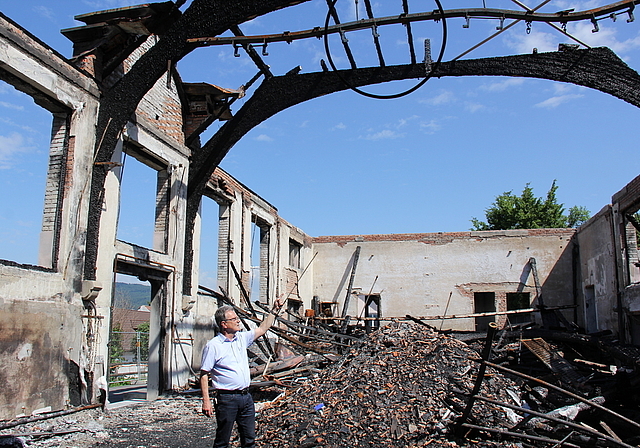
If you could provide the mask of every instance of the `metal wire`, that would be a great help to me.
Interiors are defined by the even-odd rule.
[[[354,86],[347,81],[337,68],[334,62],[329,48],[328,35],[327,31],[329,27],[329,21],[332,16],[337,17],[335,10],[335,5],[338,0],[326,0],[329,4],[329,9],[325,21],[324,27],[325,31],[323,34],[325,50],[328,61],[332,69],[343,83],[351,90],[361,95],[375,99],[394,99],[402,97],[414,92],[425,84],[433,75],[438,69],[444,56],[447,40],[447,27],[444,10],[440,0],[434,0],[438,8],[440,15],[440,19],[442,22],[442,43],[438,58],[425,78],[421,80],[414,86],[402,92],[388,95],[375,94],[364,91]]]

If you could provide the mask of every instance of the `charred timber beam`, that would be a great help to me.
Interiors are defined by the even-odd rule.
[[[189,39],[189,43],[201,46],[255,43],[291,42],[297,40],[312,38],[320,38],[327,34],[334,34],[373,28],[371,27],[399,24],[408,24],[424,21],[438,21],[443,17],[437,9],[433,11],[376,18],[362,19],[357,21],[338,24],[327,27],[317,27],[307,30],[266,35],[247,36],[242,38],[224,37],[205,37]],[[530,22],[563,23],[596,19],[622,11],[633,11],[634,6],[640,3],[640,0],[616,2],[594,9],[568,13],[561,12],[555,13],[539,13],[531,10],[527,11],[490,8],[471,8],[444,10],[444,19],[455,18],[500,19],[510,19]]]
[[[352,293],[353,282],[354,282],[356,272],[360,254],[361,246],[358,245],[355,250],[353,257],[351,272],[346,294],[341,317],[344,318],[347,316],[348,309],[350,300],[349,300]]]
[[[576,344],[585,346],[594,347],[621,361],[630,366],[640,367],[640,358],[638,348],[634,346],[627,346],[615,344],[611,344],[595,336],[538,329],[530,329],[525,331],[523,336],[528,338],[537,337],[572,344]]]
[[[229,151],[247,132],[274,115],[288,108],[312,99],[347,89],[340,76],[356,88],[395,80],[425,78],[424,64],[415,64],[342,70],[339,74],[333,71],[283,75],[264,80],[256,91],[231,120],[227,121],[193,158],[190,174],[187,201],[187,212],[183,293],[190,294],[193,250],[193,230],[201,196],[212,173]],[[446,62],[442,63],[434,76],[502,76],[538,78],[571,83],[595,89],[614,96],[635,106],[640,107],[640,75],[624,63],[612,50],[603,47],[584,50],[565,51]]]
[[[340,334],[333,332],[326,331],[312,326],[302,324],[277,316],[276,320],[290,327],[294,327],[299,328],[303,330],[308,330],[320,335],[326,335],[326,336],[352,340],[356,341],[360,341],[362,339],[354,336]],[[259,302],[255,302],[256,305],[262,309],[265,313],[269,312],[268,308]]]
[[[97,407],[102,407],[105,405],[102,403],[96,403],[98,404],[93,404],[79,407],[77,408],[54,412],[36,416],[20,419],[6,423],[0,424],[0,430],[2,430],[10,428],[24,424],[43,420],[56,417],[67,415],[85,410],[99,408]]]
[[[482,363],[479,369],[474,387],[471,393],[465,409],[462,415],[456,425],[456,433],[461,436],[462,433],[462,424],[468,420],[471,411],[480,391],[486,369],[486,364]],[[483,361],[487,361],[490,357],[493,340],[498,327],[494,322],[491,322],[488,329],[484,348],[481,356],[482,356]]]
[[[554,444],[554,446],[560,446],[572,448],[582,448],[578,445],[577,445],[563,441],[542,437],[521,433],[506,430],[498,428],[492,428],[466,423],[464,423],[460,426],[470,429],[474,429],[474,430],[490,432],[510,437],[531,440],[545,443]]]
[[[621,446],[625,448],[637,448],[623,442],[621,442],[610,436],[603,434],[596,430],[589,427],[574,423],[570,421],[532,410],[533,409],[528,409],[502,402],[482,396],[476,396],[476,399],[482,401],[496,405],[505,407],[524,414],[528,414],[565,425],[579,432],[587,433],[596,437],[606,440],[616,446]]]
[[[544,387],[552,389],[563,394],[609,414],[639,429],[640,429],[640,423],[634,421],[612,410],[605,407],[598,403],[585,399],[585,398],[545,381],[508,368],[485,360],[483,364],[506,373],[517,376],[530,381],[543,385]]]

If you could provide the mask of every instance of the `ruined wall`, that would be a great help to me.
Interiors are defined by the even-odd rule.
[[[88,389],[82,383],[92,368],[91,346],[84,337],[84,329],[88,322],[82,299],[82,251],[86,229],[86,212],[88,205],[86,186],[91,172],[92,154],[84,148],[94,148],[94,131],[99,92],[94,82],[73,67],[61,56],[0,14],[0,77],[9,84],[33,97],[37,104],[50,111],[55,118],[52,138],[45,206],[40,243],[39,266],[20,265],[9,260],[0,260],[0,381],[3,386],[0,390],[0,418],[10,418],[49,406],[55,410],[86,402]]]
[[[612,208],[614,220],[613,228],[615,247],[615,261],[617,272],[617,284],[619,301],[615,304],[618,313],[619,331],[622,340],[627,343],[640,344],[640,286],[640,262],[638,252],[638,234],[640,227],[637,217],[640,209],[640,176],[637,176],[620,190],[612,196]]]
[[[218,225],[219,236],[218,261],[218,285],[203,285],[215,290],[220,286],[226,291],[235,305],[245,306],[243,295],[231,265],[232,262],[241,278],[242,284],[248,294],[252,295],[250,277],[252,262],[252,238],[260,237],[259,232],[253,232],[252,223],[257,223],[267,235],[266,241],[260,245],[259,264],[260,262],[259,280],[255,285],[259,290],[258,299],[267,306],[271,306],[276,297],[283,296],[287,298],[293,308],[297,307],[300,314],[309,307],[312,299],[312,276],[308,274],[301,276],[305,266],[312,258],[310,238],[304,232],[280,217],[276,208],[246,186],[218,167],[209,181],[206,194],[221,206],[218,223],[202,223],[198,216],[194,241],[199,241],[201,225]],[[206,295],[198,295],[192,312],[194,333],[193,367],[199,370],[201,349],[213,335],[212,326],[212,317],[218,305],[216,299]],[[300,244],[300,262],[298,266],[290,266],[289,251],[290,239]],[[197,244],[194,250],[194,272],[198,272],[199,247]],[[197,285],[197,275],[193,283]]]
[[[137,276],[140,280],[154,279],[160,287],[157,297],[150,297],[151,307],[150,341],[153,347],[149,356],[150,375],[148,397],[153,398],[162,391],[185,386],[190,375],[189,364],[192,337],[191,318],[188,313],[191,298],[182,296],[180,289],[184,256],[185,206],[190,151],[184,144],[181,113],[182,107],[176,80],[172,75],[162,77],[147,93],[138,106],[134,119],[124,128],[112,159],[113,165],[106,177],[102,213],[100,217],[99,245],[96,267],[96,280],[103,287],[95,301],[97,312],[102,318],[99,330],[101,341],[108,341],[112,306],[114,271]],[[156,179],[155,222],[150,248],[117,239],[119,222],[121,185],[127,174],[126,164],[132,157],[148,167]],[[143,45],[131,54],[112,78],[127,72],[136,60],[154,45],[158,38],[150,36]],[[98,349],[97,357],[104,362],[108,358],[108,348],[105,342]],[[103,368],[96,375],[107,374]]]
[[[411,315],[424,317],[440,315],[469,314],[474,312],[474,293],[487,292],[495,293],[497,311],[506,310],[506,293],[529,292],[531,303],[536,299],[536,289],[529,261],[532,256],[536,259],[545,304],[572,305],[574,300],[570,280],[572,276],[572,229],[540,229],[499,231],[419,234],[347,236],[341,237],[318,237],[313,239],[313,251],[319,253],[313,264],[314,293],[321,302],[337,302],[336,309],[341,312],[346,295],[354,252],[357,246],[362,246],[352,289],[359,294],[379,294],[381,299],[381,313],[383,317]],[[476,327],[473,319],[445,320],[443,327],[471,331]],[[349,315],[356,316],[362,314],[362,303],[354,294],[350,300]]]
[[[588,333],[604,330],[618,331],[617,295],[617,278],[613,229],[613,217],[612,208],[608,205],[580,227],[577,233],[577,242],[579,249],[579,271],[577,277],[579,299],[579,306],[577,310],[578,322]]]

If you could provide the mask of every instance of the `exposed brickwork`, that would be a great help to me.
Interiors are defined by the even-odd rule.
[[[229,256],[231,251],[230,242],[230,207],[221,204],[221,214],[219,219],[218,238],[218,259],[217,274],[218,284],[227,287],[228,283],[228,276]]]
[[[324,243],[336,243],[342,245],[352,242],[411,241],[415,241],[422,242],[426,244],[447,244],[457,239],[475,239],[479,241],[490,238],[509,237],[536,236],[543,236],[556,235],[560,237],[572,237],[575,233],[575,229],[532,229],[530,230],[504,231],[469,232],[429,233],[415,233],[399,234],[377,235],[359,235],[337,236],[321,236],[312,238],[313,244]]]
[[[613,195],[612,199],[612,203],[618,203],[619,207],[622,212],[634,212],[636,208],[640,205],[640,174],[630,182],[620,191]]]
[[[169,219],[170,187],[171,177],[167,170],[159,170],[157,176],[157,188],[155,214],[155,228],[154,249],[163,252],[167,252],[168,230]]]
[[[290,298],[299,298],[298,281],[298,274],[296,270],[289,268],[285,268],[286,283],[285,288],[287,293],[286,295]]]
[[[154,126],[163,134],[171,138],[181,144],[184,144],[182,105],[178,93],[174,78],[165,74],[155,84],[142,99],[139,104],[137,109],[137,113],[144,117],[144,119]],[[133,62],[138,60],[156,42],[157,38],[153,36],[131,54],[132,55],[124,62],[125,71],[128,71]]]
[[[43,220],[42,225],[42,231],[54,231],[55,224],[61,190],[60,179],[66,169],[64,155],[65,147],[67,136],[67,115],[57,114],[54,117],[49,157],[49,165],[46,183]]]

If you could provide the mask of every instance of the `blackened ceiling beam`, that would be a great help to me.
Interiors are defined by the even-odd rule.
[[[348,89],[336,72],[323,71],[311,73],[276,76],[265,80],[237,113],[193,156],[188,186],[187,207],[187,228],[186,233],[183,293],[188,294],[191,288],[191,277],[193,250],[193,228],[203,191],[212,173],[235,143],[257,125],[279,112],[297,104],[322,96]],[[434,76],[502,76],[538,78],[571,83],[595,89],[612,95],[640,108],[640,75],[628,66],[608,47],[582,50],[574,50],[458,61],[442,63]],[[390,81],[425,77],[424,64],[407,65],[342,70],[340,75],[355,88]]]
[[[433,76],[502,76],[540,78],[571,83],[595,89],[614,96],[640,108],[640,74],[627,66],[611,49],[603,48],[564,51],[444,62]],[[200,152],[194,156],[189,183],[189,197],[201,191],[212,172],[233,145],[251,129],[270,117],[283,110],[314,98],[347,89],[336,73],[324,71],[304,74],[277,76],[264,81],[255,93],[235,115],[233,119],[228,122],[205,144]],[[424,64],[392,66],[341,70],[340,75],[354,87],[358,87],[390,81],[425,77]]]

